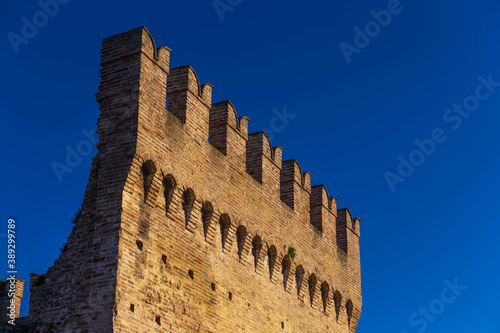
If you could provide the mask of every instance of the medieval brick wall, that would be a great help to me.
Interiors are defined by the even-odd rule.
[[[311,186],[311,173],[303,172],[297,160],[282,161],[282,147],[273,147],[265,132],[248,133],[248,118],[237,116],[234,106],[228,101],[212,104],[212,84],[200,85],[197,75],[190,66],[169,69],[170,48],[156,48],[153,38],[144,27],[103,40],[101,82],[97,97],[102,112],[98,121],[98,148],[77,227],[68,240],[68,248],[42,278],[32,275],[31,287],[30,316],[40,332],[355,332],[361,309],[359,241],[359,219],[354,219],[348,209],[337,209],[335,200],[322,185]]]

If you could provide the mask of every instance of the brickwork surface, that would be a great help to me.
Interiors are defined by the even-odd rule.
[[[153,38],[144,27],[103,40],[101,82],[97,96],[101,111],[98,121],[98,153],[94,159],[80,218],[67,244],[67,248],[43,276],[31,275],[29,318],[37,332],[355,332],[362,306],[359,247],[359,219],[352,217],[348,209],[337,209],[335,200],[322,185],[311,186],[311,173],[303,172],[297,160],[282,161],[282,147],[273,147],[265,132],[248,134],[248,118],[237,116],[234,106],[228,101],[212,104],[212,84],[200,85],[197,75],[190,66],[169,69],[170,48],[156,48]]]

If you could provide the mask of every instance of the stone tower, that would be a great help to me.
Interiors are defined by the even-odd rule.
[[[248,117],[239,117],[230,101],[212,103],[212,84],[201,84],[192,66],[169,68],[170,48],[157,46],[149,32],[142,27],[104,40],[101,61],[101,84],[96,95],[101,112],[98,122],[98,152],[94,160],[79,218],[67,244],[67,248],[45,274],[31,276],[29,320],[35,332],[312,332],[355,332],[362,306],[359,250],[360,220],[353,217],[348,209],[336,209],[336,197],[330,197],[324,185],[311,186],[311,173],[303,172],[297,160],[282,161],[282,147],[273,147],[265,132],[248,133]]]

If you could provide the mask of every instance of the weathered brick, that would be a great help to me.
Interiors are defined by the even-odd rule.
[[[31,281],[29,318],[38,332],[355,332],[362,305],[359,248],[359,219],[354,219],[346,208],[337,211],[336,201],[322,185],[311,187],[311,174],[302,171],[297,160],[282,161],[281,147],[273,147],[265,132],[248,134],[248,117],[238,117],[235,107],[228,101],[212,104],[212,85],[201,85],[191,65],[169,70],[170,49],[156,48],[153,38],[144,27],[103,40],[101,83],[97,96],[101,111],[98,121],[98,153],[93,162],[80,217],[75,230],[68,239],[67,248],[44,275],[44,283],[36,284],[37,276]]]

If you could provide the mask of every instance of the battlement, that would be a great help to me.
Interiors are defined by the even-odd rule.
[[[171,49],[158,47],[145,27],[141,27],[104,40],[101,61],[101,83],[96,97],[102,111],[98,121],[98,153],[94,161],[79,223],[68,241],[68,250],[47,272],[42,285],[33,289],[33,316],[54,323],[65,323],[65,329],[79,327],[87,320],[89,329],[100,331],[104,328],[118,332],[155,331],[162,325],[175,332],[277,332],[354,332],[362,309],[359,246],[359,219],[353,219],[348,209],[337,210],[337,199],[331,196],[324,185],[312,185],[312,173],[304,172],[296,159],[282,161],[282,147],[273,146],[266,132],[248,133],[249,118],[237,114],[235,106],[229,101],[212,102],[212,84],[202,84],[191,65],[169,69]],[[75,265],[73,280],[97,273],[89,282],[80,281],[85,287],[74,291],[80,303],[69,306],[72,295],[67,294],[68,279],[62,280],[58,276],[70,263],[91,263],[86,267]],[[109,298],[92,303],[97,317],[77,315],[79,306],[89,301],[86,290],[95,296],[99,286],[111,291]],[[42,309],[42,298],[52,299],[63,295],[65,300]]]
[[[141,92],[161,101],[168,95],[168,111],[181,121],[184,135],[200,142],[206,141],[227,157],[227,163],[241,175],[245,171],[270,191],[278,189],[281,200],[294,210],[308,215],[311,206],[323,205],[323,197],[311,196],[311,172],[303,172],[297,160],[281,161],[283,147],[273,147],[269,138],[265,132],[248,133],[249,117],[238,117],[235,107],[229,100],[211,104],[213,84],[201,84],[195,70],[189,65],[168,69],[171,49],[164,47],[156,49],[154,40],[145,28],[139,28],[126,33],[105,39],[103,45],[102,66],[103,84],[107,82],[107,67],[110,62],[121,61],[125,57],[141,53],[150,61],[147,76],[144,72],[140,80],[147,80],[146,86],[141,86]],[[98,101],[102,102],[102,89],[100,89]],[[276,196],[277,192],[270,195]]]

